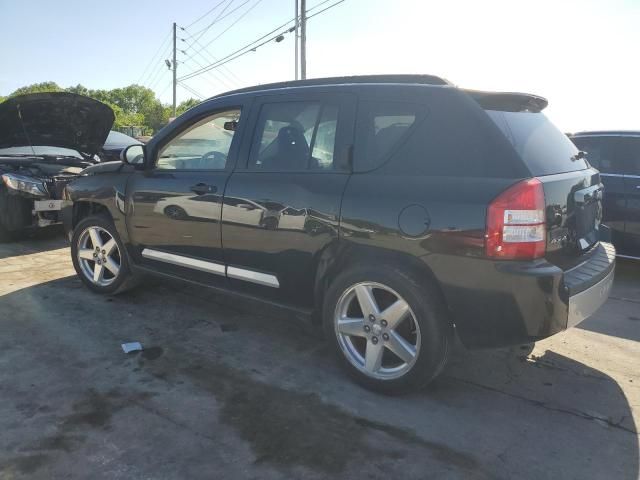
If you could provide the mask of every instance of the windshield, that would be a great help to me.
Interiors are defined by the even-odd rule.
[[[583,159],[577,159],[578,150],[568,137],[564,134],[542,113],[522,112],[510,112],[491,110],[486,110],[487,114],[504,133],[533,175],[540,176],[586,169],[590,165]]]
[[[75,157],[80,159],[84,158],[76,150],[59,147],[47,146],[35,146],[31,147],[27,146],[22,146],[20,147],[16,147],[0,148],[0,155],[46,155],[66,157]]]

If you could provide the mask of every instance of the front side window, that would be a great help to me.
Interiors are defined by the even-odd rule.
[[[315,102],[287,102],[265,104],[261,108],[249,164],[250,169],[266,171],[286,171],[329,170],[333,169],[338,112],[338,107]]]
[[[240,109],[234,109],[217,113],[202,120],[191,126],[167,143],[159,152],[156,168],[164,170],[220,170],[225,169],[229,152],[236,127],[240,117]]]

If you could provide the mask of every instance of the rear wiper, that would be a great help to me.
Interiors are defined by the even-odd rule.
[[[582,159],[586,159],[587,155],[587,152],[583,151],[578,151],[577,154],[573,155],[570,159],[572,160],[570,161],[576,161]]]

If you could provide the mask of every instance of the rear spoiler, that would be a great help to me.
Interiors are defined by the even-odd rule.
[[[548,104],[548,100],[542,97],[535,95],[522,93],[502,92],[492,92],[472,90],[462,90],[467,94],[473,98],[483,109],[513,112],[541,112]]]

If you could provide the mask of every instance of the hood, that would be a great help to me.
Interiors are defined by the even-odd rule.
[[[52,92],[23,95],[10,98],[0,104],[0,148],[28,146],[51,146],[72,149],[90,155],[96,154],[105,142],[115,118],[113,111],[108,105],[85,96],[62,92]]]

